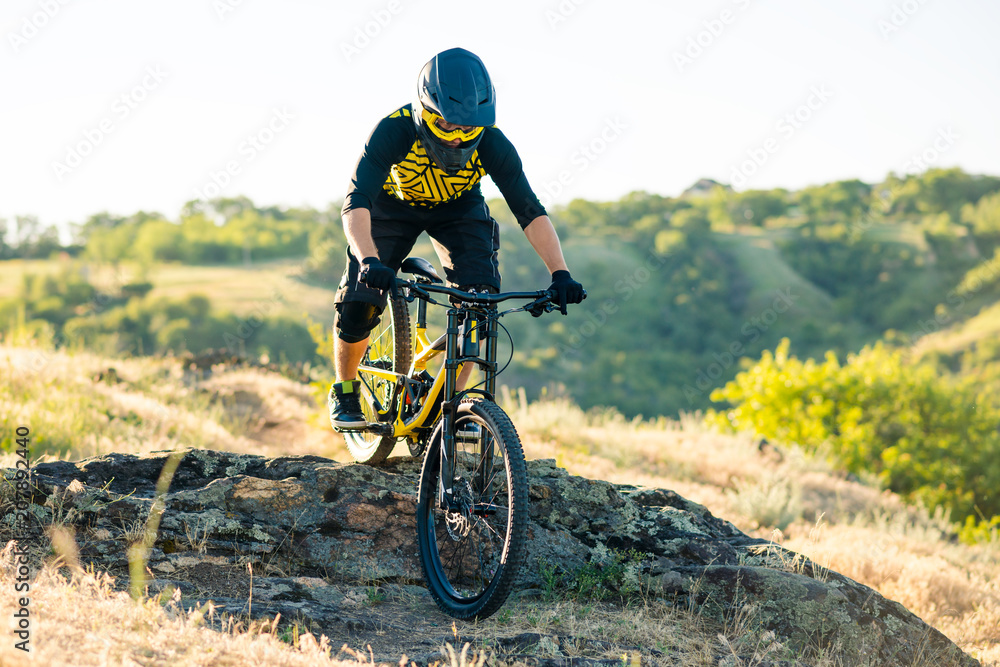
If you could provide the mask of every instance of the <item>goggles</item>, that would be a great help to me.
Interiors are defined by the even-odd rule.
[[[445,122],[442,117],[423,108],[421,115],[423,121],[433,134],[437,138],[445,142],[452,141],[458,139],[464,142],[473,140],[483,131],[484,127],[478,126],[466,126],[467,130],[459,127],[449,131],[440,127],[439,122]]]

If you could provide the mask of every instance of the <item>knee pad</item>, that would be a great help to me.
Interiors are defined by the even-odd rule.
[[[361,342],[366,339],[372,330],[376,327],[380,320],[381,308],[373,304],[365,302],[347,302],[336,304],[336,313],[334,319],[334,325],[338,338],[349,343]]]

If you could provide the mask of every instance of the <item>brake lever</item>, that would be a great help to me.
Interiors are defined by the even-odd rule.
[[[550,292],[544,296],[537,299],[533,302],[523,307],[523,309],[534,317],[539,317],[544,313],[550,312],[556,307],[552,300],[554,295]]]
[[[422,289],[414,282],[401,279],[397,279],[395,285],[397,293],[401,295],[403,299],[409,303],[413,301],[416,297],[415,292],[418,292],[424,296],[429,298],[429,295],[426,291]]]
[[[523,309],[535,317],[539,317],[544,313],[551,312],[558,308],[554,300],[558,296],[554,291],[549,290],[546,296],[528,305]],[[586,290],[583,290],[582,301],[588,297]]]

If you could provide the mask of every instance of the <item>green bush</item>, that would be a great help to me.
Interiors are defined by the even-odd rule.
[[[624,550],[607,548],[599,544],[591,559],[579,567],[568,571],[542,558],[539,563],[540,572],[542,576],[544,596],[549,600],[561,598],[580,602],[589,601],[597,601],[615,597],[625,598],[640,592],[642,587],[641,576],[644,554],[634,549]]]
[[[822,363],[788,356],[789,341],[785,338],[773,354],[766,350],[759,361],[712,395],[714,401],[727,401],[734,407],[710,417],[727,427],[753,430],[763,436],[795,442],[814,452],[822,447],[835,458],[835,463],[856,474],[873,473],[889,489],[931,508],[941,504],[955,521],[1000,515],[1000,437],[997,431],[1000,415],[997,406],[968,386],[939,378],[930,366],[911,364],[902,351],[887,349],[881,342],[849,357],[843,364],[830,352]]]

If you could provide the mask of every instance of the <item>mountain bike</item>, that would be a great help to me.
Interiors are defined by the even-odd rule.
[[[554,293],[547,291],[495,293],[463,291],[443,286],[431,263],[413,256],[402,263],[401,272],[413,274],[414,280],[399,279],[358,369],[362,408],[369,424],[364,430],[343,432],[349,449],[357,461],[372,464],[382,462],[400,440],[405,439],[412,456],[424,455],[419,484],[416,516],[420,563],[432,597],[444,612],[459,619],[487,618],[501,606],[510,594],[524,560],[528,513],[528,486],[523,451],[515,426],[494,399],[498,367],[496,358],[498,330],[508,331],[498,320],[509,313],[525,311],[537,316],[554,309]],[[427,335],[427,304],[448,307],[446,332],[432,342]],[[457,390],[457,378],[464,364],[473,364],[481,368],[484,380],[470,389]],[[445,359],[436,378],[428,370],[428,362],[443,354]],[[524,305],[500,312],[499,303],[512,300],[526,300]],[[417,312],[412,333],[408,304],[417,301]],[[449,303],[436,301],[437,296],[448,297]]]

